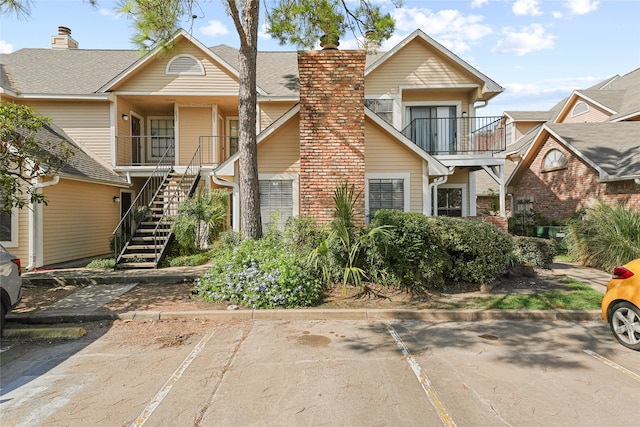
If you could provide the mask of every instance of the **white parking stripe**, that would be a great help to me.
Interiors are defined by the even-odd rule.
[[[206,344],[214,334],[214,332],[212,332],[203,337],[187,357],[176,370],[170,378],[147,406],[132,426],[140,426],[144,425],[151,415],[170,391],[173,386],[182,376],[186,370]]]
[[[432,386],[428,378],[419,365],[411,355],[408,349],[397,332],[389,323],[385,323],[386,326],[390,334],[401,348],[402,352],[421,385],[431,403],[444,425],[454,427],[456,425],[452,418],[449,414],[444,405],[440,400],[435,390]]]
[[[582,350],[587,354],[604,363],[609,366],[614,368],[629,376],[633,379],[640,382],[640,375],[623,367],[608,359],[590,350]]]

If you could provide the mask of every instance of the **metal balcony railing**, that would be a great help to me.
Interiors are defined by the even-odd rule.
[[[428,153],[434,155],[491,154],[506,150],[506,134],[502,118],[498,117],[448,117],[446,118],[417,118],[402,130],[402,134]]]
[[[200,136],[196,138],[180,138],[179,150],[169,152],[167,157],[177,166],[187,166],[197,149],[203,166],[219,165],[237,150],[238,137]],[[174,138],[145,135],[136,137],[126,136],[116,136],[116,166],[153,166],[157,164],[159,159],[165,152],[168,147],[174,147]]]

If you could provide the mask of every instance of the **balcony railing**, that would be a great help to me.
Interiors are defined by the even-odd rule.
[[[116,166],[155,166],[168,147],[174,147],[174,137],[142,136],[116,136]],[[236,138],[209,136],[187,138],[181,138],[177,152],[173,150],[166,153],[167,157],[174,166],[186,166],[191,160],[197,149],[203,166],[218,165],[227,158],[227,154],[234,145]]]
[[[492,154],[506,149],[506,135],[503,122],[501,117],[449,117],[447,118],[416,118],[401,133],[425,151],[433,155]]]

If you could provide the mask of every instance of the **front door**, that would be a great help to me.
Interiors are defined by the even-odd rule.
[[[455,134],[455,122],[456,106],[416,106],[414,107],[409,107],[409,120],[412,126],[411,131],[411,138],[416,144],[426,151],[432,154],[451,154],[454,152]]]
[[[135,116],[131,116],[131,139],[132,143],[131,147],[132,151],[131,153],[132,165],[138,165],[142,164],[141,141],[141,122],[139,118]]]

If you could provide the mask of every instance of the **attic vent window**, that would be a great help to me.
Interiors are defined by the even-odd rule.
[[[588,112],[589,110],[589,105],[582,101],[576,103],[572,111],[572,117],[574,117]]]
[[[191,55],[186,54],[182,54],[176,56],[169,61],[166,68],[166,74],[171,75],[205,75],[205,71],[203,65],[198,59]]]
[[[543,170],[552,170],[562,168],[566,166],[567,160],[565,155],[560,150],[556,149],[551,149],[545,156],[543,162]]]

